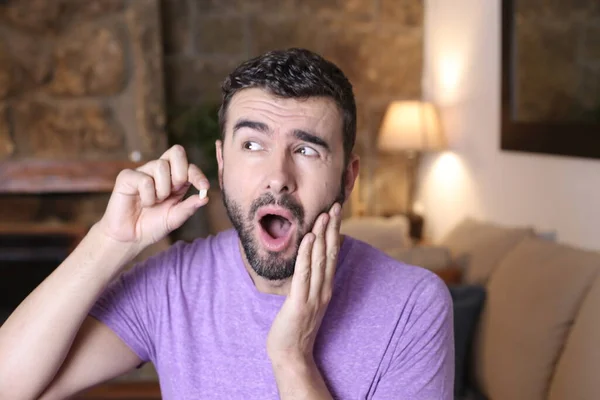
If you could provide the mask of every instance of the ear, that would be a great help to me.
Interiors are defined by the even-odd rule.
[[[360,164],[360,160],[358,154],[352,154],[346,168],[346,173],[344,185],[345,194],[345,198],[349,199],[359,173]]]
[[[223,188],[223,170],[224,166],[223,155],[223,143],[221,140],[217,140],[215,143],[217,161],[218,165],[218,175],[219,185],[222,190]]]

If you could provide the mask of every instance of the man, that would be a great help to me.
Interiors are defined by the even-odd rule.
[[[159,159],[119,174],[105,214],[68,258],[19,306],[0,330],[0,399],[59,399],[153,361],[158,372],[164,399],[409,399],[413,400],[452,399],[453,386],[453,341],[450,297],[444,284],[430,272],[398,263],[364,243],[339,235],[341,206],[352,190],[359,169],[358,158],[352,153],[356,132],[356,109],[351,85],[337,66],[304,49],[271,52],[242,64],[224,81],[221,114],[222,140],[217,142],[218,175],[227,211],[236,229],[190,243],[179,243],[121,275],[123,267],[145,247],[165,237],[207,202],[208,182],[198,168],[188,162],[183,148],[175,145]],[[200,196],[184,197],[191,184],[200,190]]]

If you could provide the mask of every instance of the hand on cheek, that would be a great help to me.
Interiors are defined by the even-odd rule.
[[[291,284],[290,293],[273,323],[267,339],[267,350],[272,362],[312,362],[313,349],[315,340],[323,318],[332,295],[334,278],[340,244],[339,234],[341,215],[341,206],[337,203],[332,206],[329,212],[318,217],[312,231],[304,236],[299,249]]]

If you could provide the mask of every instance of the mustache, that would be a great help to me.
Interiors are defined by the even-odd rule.
[[[303,207],[290,195],[286,194],[282,195],[277,198],[271,193],[265,193],[255,200],[252,204],[249,211],[248,219],[253,220],[259,208],[270,205],[275,205],[286,209],[292,213],[292,214],[302,227],[304,224],[304,217],[305,215]]]

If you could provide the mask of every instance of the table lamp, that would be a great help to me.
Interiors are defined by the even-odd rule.
[[[387,107],[378,136],[377,148],[384,153],[403,153],[407,156],[408,168],[406,177],[408,181],[406,185],[407,189],[407,203],[408,207],[407,214],[414,215],[414,187],[416,179],[419,157],[423,152],[443,150],[446,146],[437,110],[433,103],[422,101],[394,101]]]

